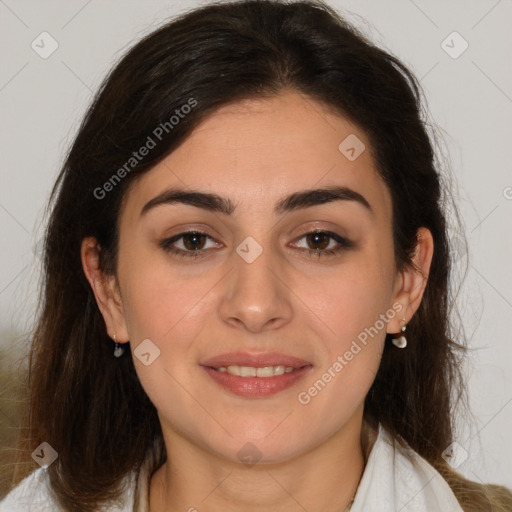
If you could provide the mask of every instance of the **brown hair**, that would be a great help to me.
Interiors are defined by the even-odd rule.
[[[203,119],[220,106],[245,98],[275,95],[286,87],[302,92],[357,124],[369,136],[379,172],[389,189],[393,200],[393,233],[397,270],[409,266],[417,243],[417,228],[427,227],[433,235],[435,251],[422,303],[408,325],[408,350],[398,351],[386,344],[380,368],[365,401],[364,420],[371,425],[380,422],[397,440],[403,439],[441,472],[466,510],[497,510],[498,496],[511,506],[512,494],[504,488],[471,483],[452,470],[441,455],[453,440],[452,425],[454,406],[465,391],[459,369],[465,344],[453,341],[449,319],[451,266],[445,213],[448,197],[443,195],[439,166],[421,109],[421,89],[414,75],[395,57],[374,45],[323,2],[250,0],[206,5],[183,15],[151,33],[127,52],[106,78],[86,114],[50,197],[51,212],[44,244],[44,283],[41,314],[33,338],[29,372],[30,401],[22,447],[29,453],[43,440],[53,446],[60,456],[48,469],[52,487],[65,510],[87,512],[119,495],[121,479],[141,465],[149,449],[163,436],[156,411],[139,383],[129,351],[119,360],[112,357],[112,343],[81,265],[80,242],[89,235],[97,239],[101,248],[100,263],[104,272],[116,274],[119,207],[131,183],[175,149]],[[159,143],[116,182],[109,181],[156,130],[192,99],[196,104],[178,123],[162,131]],[[108,181],[108,194],[101,197]]]

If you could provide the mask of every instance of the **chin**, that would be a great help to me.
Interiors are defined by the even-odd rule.
[[[206,441],[207,449],[222,459],[251,466],[257,464],[279,464],[290,460],[307,451],[311,448],[304,438],[304,433],[297,427],[296,432],[288,425],[279,432],[278,424],[274,418],[272,422],[265,421],[258,426],[252,424],[244,424],[246,428],[241,428],[239,423],[236,428],[232,426],[226,428],[233,437],[224,432],[221,440],[215,440]]]

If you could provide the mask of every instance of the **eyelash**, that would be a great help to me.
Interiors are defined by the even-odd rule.
[[[201,249],[192,251],[187,249],[187,251],[173,247],[173,244],[187,235],[202,235],[212,240],[214,239],[206,233],[198,231],[187,231],[164,240],[159,244],[164,251],[175,255],[179,257],[188,258],[195,258],[206,256],[207,250]],[[313,230],[303,234],[296,240],[300,240],[308,235],[320,233],[325,235],[329,238],[335,240],[339,245],[333,249],[316,250],[312,249],[302,249],[303,251],[307,251],[310,257],[315,257],[319,258],[324,255],[331,256],[335,256],[339,253],[347,249],[354,247],[354,243],[332,232],[323,230]]]

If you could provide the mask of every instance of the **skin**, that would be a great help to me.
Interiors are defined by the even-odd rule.
[[[82,241],[82,264],[110,334],[134,349],[146,338],[160,349],[160,356],[147,367],[134,357],[135,367],[143,387],[158,410],[169,460],[152,478],[150,489],[150,512],[198,510],[203,511],[343,511],[355,492],[365,466],[360,441],[364,400],[378,368],[387,332],[398,333],[419,307],[427,280],[433,252],[432,235],[422,227],[414,260],[420,270],[397,271],[393,255],[391,194],[375,170],[369,141],[363,130],[302,94],[287,90],[270,99],[257,99],[226,105],[205,120],[177,150],[135,182],[127,194],[120,215],[120,238],[117,277],[102,274],[98,266],[98,249],[92,237]],[[199,362],[219,354],[238,350],[258,353],[276,351],[305,359],[313,364],[313,370],[295,386],[267,398],[251,399],[236,396],[221,388],[199,367]],[[354,201],[336,201],[275,216],[273,210],[275,202],[294,191],[332,185],[347,186],[365,196],[374,213]],[[231,216],[181,204],[161,205],[140,216],[141,208],[170,185],[213,192],[231,199],[237,208]],[[350,346],[360,333],[394,305],[403,307],[306,406],[297,401],[298,392],[306,391]],[[213,238],[203,240],[203,258],[182,258],[166,252],[158,245],[163,239],[197,228]],[[335,255],[310,256],[306,250],[326,247],[303,236],[313,229],[331,231],[355,243]],[[349,161],[337,148],[349,134],[355,134],[367,148],[355,161]],[[254,262],[248,264],[235,250],[248,235],[254,238],[264,250]],[[243,465],[236,454],[250,441],[262,453],[257,465]],[[185,251],[184,238],[173,244]],[[329,249],[338,246],[335,240],[327,238]]]

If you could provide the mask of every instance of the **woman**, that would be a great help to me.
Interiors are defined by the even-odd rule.
[[[23,449],[42,465],[17,486],[0,505],[0,510],[124,511],[205,510],[411,511],[512,510],[512,495],[506,488],[470,482],[451,468],[453,391],[461,391],[459,343],[451,339],[448,317],[449,252],[440,181],[431,144],[420,115],[420,89],[414,77],[397,59],[374,46],[326,5],[316,2],[289,3],[256,0],[201,7],[158,29],[132,48],[106,79],[83,122],[52,193],[52,210],[46,238],[44,306],[32,344],[30,380],[31,398]]]

